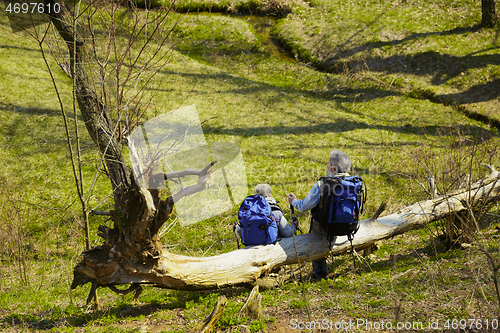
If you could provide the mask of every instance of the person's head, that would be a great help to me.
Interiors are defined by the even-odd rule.
[[[258,194],[263,196],[266,197],[272,197],[272,191],[270,185],[264,183],[264,184],[257,184],[254,190],[254,194]]]
[[[329,173],[346,173],[350,172],[351,167],[351,163],[350,159],[347,154],[339,150],[335,149],[333,149],[330,153],[329,159],[328,170]]]

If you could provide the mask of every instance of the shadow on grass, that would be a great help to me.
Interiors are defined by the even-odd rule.
[[[435,85],[440,85],[460,76],[472,69],[481,69],[488,65],[500,65],[500,58],[498,54],[479,54],[486,52],[500,49],[500,46],[495,46],[481,50],[462,56],[457,56],[435,51],[429,51],[408,55],[396,55],[384,58],[374,57],[363,58],[363,63],[370,71],[383,72],[390,74],[402,73],[423,76],[432,76],[431,83]],[[482,28],[478,25],[468,27],[460,27],[448,31],[421,33],[416,33],[402,39],[383,42],[372,42],[341,51],[323,61],[319,66],[330,72],[342,71],[344,67],[353,68],[359,67],[360,60],[344,60],[358,53],[389,46],[396,46],[401,44],[413,42],[418,39],[433,36],[444,36],[478,32]],[[499,87],[498,78],[490,82],[473,86],[461,93],[446,95],[451,98],[456,98],[457,102],[464,103],[473,103],[490,101],[499,98]]]
[[[41,155],[55,152],[59,148],[65,150],[67,149],[67,140],[64,134],[64,128],[63,119],[60,110],[48,108],[43,108],[23,107],[11,104],[0,104],[0,110],[19,115],[10,118],[2,124],[0,130],[8,139],[9,146],[13,149],[18,148],[22,150],[18,153],[25,152],[29,155]],[[93,150],[95,146],[92,141],[84,136],[81,139],[81,147],[82,151]],[[58,135],[54,135],[54,131],[45,131],[39,130],[33,133],[32,126],[38,127],[40,122],[45,123],[43,126],[55,128],[59,128]],[[70,128],[71,133],[73,134],[74,116],[73,112],[65,112]],[[28,145],[22,137],[31,139],[32,144]],[[83,121],[81,115],[77,114],[78,121]],[[17,138],[21,138],[19,142]]]
[[[0,45],[0,49],[12,49],[19,50],[25,52],[34,52],[38,55],[40,54],[40,50],[37,48],[31,48],[19,46],[7,45]]]
[[[270,92],[294,94],[326,101],[334,100],[339,103],[343,102],[368,101],[384,97],[395,96],[402,96],[403,93],[387,89],[383,89],[371,83],[365,83],[366,87],[352,88],[336,88],[325,91],[305,90],[295,86],[293,80],[288,84],[277,85],[256,81],[242,77],[234,76],[228,73],[206,74],[200,74],[165,70],[161,73],[167,76],[178,76],[191,79],[195,82],[206,82],[215,81],[219,82],[232,81],[239,81],[240,87],[223,90],[220,84],[215,84],[220,89],[214,90],[218,93],[231,94],[246,96],[250,94],[255,94],[258,96],[260,92]],[[213,93],[205,91],[194,89],[190,93],[202,95]],[[269,96],[257,97],[266,102],[263,104],[269,104]],[[365,116],[362,112],[348,111],[352,113]],[[165,89],[164,92],[169,92],[173,89]]]
[[[442,95],[437,95],[436,98],[451,99],[461,103],[475,103],[484,102],[500,98],[500,79],[498,78],[483,84],[477,84],[462,92],[458,93]],[[500,58],[500,54],[496,57]]]
[[[276,99],[282,98],[281,93],[301,95],[321,101],[335,101],[340,109],[346,113],[367,117],[364,113],[346,107],[342,104],[359,100],[368,101],[391,96],[403,96],[401,92],[375,87],[367,87],[354,89],[350,88],[334,90],[319,93],[311,90],[304,90],[291,86],[280,86],[259,82],[244,78],[233,76],[227,73],[207,74],[198,74],[169,71],[163,71],[163,74],[171,76],[179,76],[192,79],[194,81],[212,81],[239,80],[244,87],[233,88],[225,90],[221,88],[216,93],[223,94],[234,94],[244,96],[251,94],[259,95],[259,92],[276,92]],[[400,126],[370,125],[364,122],[358,122],[345,118],[338,117],[336,121],[325,123],[320,120],[310,122],[310,125],[300,126],[272,126],[250,127],[227,129],[207,125],[203,127],[206,134],[226,134],[247,137],[263,135],[275,135],[337,132],[342,133],[358,129],[372,129],[411,134],[428,134],[437,136],[442,134],[439,130],[442,126],[426,126],[423,131],[421,126],[405,123]],[[463,125],[459,128],[462,132],[491,137],[491,133],[479,126]],[[269,99],[269,96],[256,97],[261,98],[264,105],[272,103],[274,99]],[[202,95],[209,94],[210,92],[195,89],[190,93]],[[297,117],[299,116],[282,110],[282,117],[292,116]],[[375,120],[376,116],[368,116]]]
[[[393,46],[402,44],[407,43],[414,40],[431,36],[441,36],[458,35],[460,34],[478,32],[481,28],[480,24],[468,27],[459,27],[446,31],[439,31],[423,33],[414,33],[404,38],[398,40],[370,42],[351,48],[343,49],[330,58],[326,60],[327,63],[333,61],[349,57],[360,52],[369,51],[378,48],[389,46]],[[353,36],[347,40],[352,40]],[[373,24],[376,21],[372,21]],[[346,42],[344,45],[348,43]]]
[[[164,302],[152,302],[148,304],[137,306],[130,304],[123,304],[116,306],[98,310],[89,310],[84,307],[79,307],[70,305],[64,309],[54,309],[48,313],[26,314],[14,313],[9,315],[2,319],[0,328],[7,326],[12,328],[16,328],[22,330],[27,328],[36,330],[40,329],[49,330],[54,328],[69,327],[82,327],[90,323],[94,323],[98,325],[111,325],[121,320],[133,320],[148,316],[160,310],[169,310],[182,309],[186,308],[186,301],[199,299],[200,295],[198,294],[193,297],[194,293],[183,300],[177,299],[170,297],[170,301]]]
[[[60,109],[30,107],[21,106],[9,103],[10,104],[0,103],[0,110],[15,113],[33,116],[43,115],[59,117],[62,117]],[[66,117],[70,119],[74,119],[74,112],[65,112]],[[81,116],[78,112],[77,117],[78,120],[83,121]]]
[[[364,59],[368,68],[372,71],[384,72],[388,74],[401,73],[423,76],[432,75],[431,83],[435,85],[440,85],[452,79],[461,75],[471,69],[478,69],[483,68],[488,65],[500,65],[500,58],[498,54],[492,54],[478,55],[470,54],[462,56],[457,56],[435,51],[427,51],[410,55],[396,55],[385,58],[381,58],[369,57]],[[348,61],[347,64],[350,68],[355,68],[358,62],[359,61]]]
[[[120,321],[130,321],[139,320],[158,312],[162,310],[175,310],[186,309],[186,303],[192,301],[198,303],[201,297],[206,296],[211,293],[219,293],[230,297],[239,296],[249,291],[241,286],[240,288],[228,288],[216,291],[184,291],[172,292],[172,296],[164,298],[152,298],[149,303],[141,305],[135,305],[126,303],[98,310],[91,310],[80,307],[74,305],[70,305],[65,308],[53,309],[47,313],[27,314],[13,313],[3,318],[0,322],[0,329],[9,327],[15,329],[24,330],[22,329],[47,330],[65,327],[83,327],[89,324],[100,326],[111,326]]]
[[[95,310],[85,311],[70,305],[61,316],[53,314],[44,318],[44,314],[21,314],[15,313],[9,315],[2,320],[3,327],[7,326],[16,329],[22,330],[27,328],[35,330],[47,330],[64,327],[83,327],[91,322],[99,325],[111,325],[115,323],[119,320],[132,320],[136,317],[148,316],[160,310],[171,310],[181,308],[185,308],[185,305],[174,302],[167,304],[151,304],[135,307],[123,305],[103,310]]]
[[[424,134],[436,136],[440,136],[443,134],[441,130],[442,126],[435,125],[433,126],[416,126],[408,124],[404,124],[400,126],[374,125],[370,125],[363,122],[357,122],[344,118],[340,118],[336,121],[326,123],[306,125],[307,126],[268,126],[246,127],[240,127],[228,129],[207,125],[203,127],[204,133],[209,134],[222,134],[246,137],[266,135],[278,135],[316,133],[324,134],[332,132],[339,133],[343,133],[360,129],[367,129],[382,130],[400,133],[422,135]],[[470,133],[488,138],[492,136],[490,132],[480,127],[468,125],[459,125],[460,133]],[[382,144],[381,142],[374,145]]]

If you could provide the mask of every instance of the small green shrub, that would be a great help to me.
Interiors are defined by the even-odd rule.
[[[306,309],[310,304],[309,302],[301,299],[290,300],[289,305],[290,309]]]

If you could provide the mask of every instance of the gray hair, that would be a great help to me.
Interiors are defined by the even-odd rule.
[[[269,184],[264,183],[262,184],[257,184],[254,190],[254,194],[259,194],[265,197],[270,197],[272,196],[272,192],[271,188]]]
[[[351,167],[351,163],[350,159],[348,155],[341,151],[336,149],[333,149],[330,153],[329,161],[331,165],[335,167],[338,173],[346,173],[350,172]]]

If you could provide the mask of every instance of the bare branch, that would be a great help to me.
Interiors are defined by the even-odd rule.
[[[494,166],[486,164],[481,164],[482,166],[486,168],[490,171],[490,175],[494,174],[496,171]]]
[[[90,213],[91,215],[104,216],[112,216],[113,214],[111,212],[107,211],[101,211],[91,210]]]
[[[193,171],[196,171],[195,175],[198,175],[199,177],[197,184],[184,188],[183,188],[172,196],[173,201],[176,202],[181,198],[185,196],[194,194],[201,191],[205,189],[207,181],[213,171],[212,166],[218,161],[213,161],[207,165],[204,169],[200,170],[185,170],[177,173],[181,174],[187,171],[185,175],[192,174]]]
[[[215,165],[218,161],[214,161],[210,163],[203,169],[188,169],[176,172],[165,173],[163,174],[166,179],[171,179],[194,175],[195,176],[203,176],[213,171],[209,171],[211,167]]]

